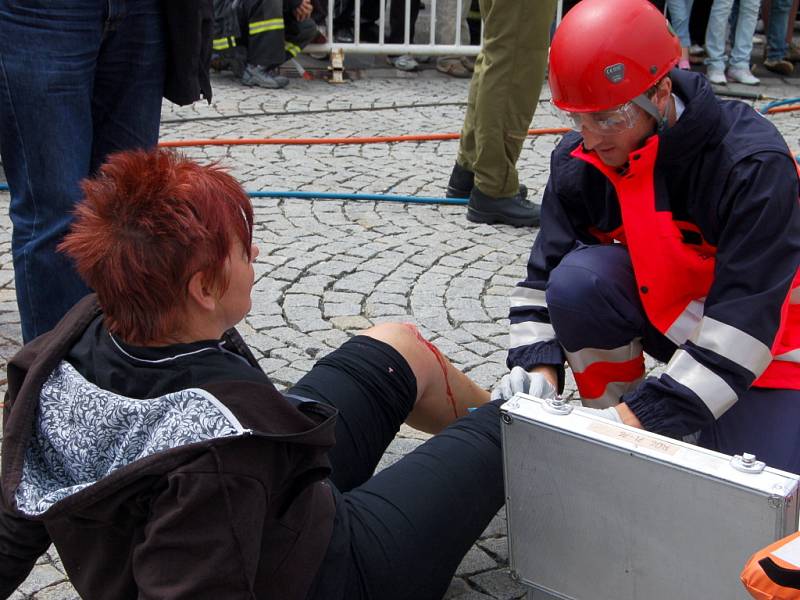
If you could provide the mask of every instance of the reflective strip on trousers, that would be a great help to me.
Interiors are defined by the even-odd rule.
[[[285,44],[285,49],[292,57],[296,57],[300,53],[301,49],[300,47],[290,42],[286,41]]]
[[[689,339],[698,346],[711,351],[746,369],[753,374],[756,378],[760,376],[772,360],[770,348],[760,341],[745,332],[734,327],[706,316],[702,320],[699,327]]]
[[[636,386],[644,378],[644,362],[641,338],[636,338],[629,343],[621,347],[610,349],[585,348],[575,352],[564,351],[574,375],[581,397],[585,405],[595,408],[602,408],[618,404],[622,395]]]
[[[213,50],[217,50],[219,51],[228,49],[236,46],[236,42],[235,38],[231,37],[225,38],[218,38],[213,40],[212,45]]]
[[[700,299],[692,300],[664,334],[669,339],[677,345],[681,345],[693,335],[703,317],[705,297]]]
[[[514,348],[529,345],[540,342],[547,342],[555,339],[555,332],[551,324],[538,322],[526,321],[521,323],[511,324],[509,332],[510,334],[510,348]]]
[[[698,362],[685,350],[680,349],[675,352],[664,373],[682,385],[694,392],[708,408],[716,420],[729,409],[738,399],[737,395],[727,382],[712,371]]]
[[[260,21],[249,23],[249,35],[255,35],[267,31],[284,29],[284,22],[283,18],[276,18]]]
[[[509,296],[509,302],[511,307],[514,308],[528,306],[547,307],[544,291],[517,285]]]

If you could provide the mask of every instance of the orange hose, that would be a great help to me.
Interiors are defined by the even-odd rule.
[[[161,141],[159,147],[225,146],[248,145],[316,145],[329,144],[333,145],[348,144],[362,144],[419,141],[455,140],[460,138],[460,133],[434,133],[430,134],[336,138],[276,138],[206,139]],[[528,129],[528,135],[562,134],[568,132],[569,128]]]
[[[793,111],[800,110],[800,105],[796,105],[792,106],[783,106],[775,107],[771,108],[766,111],[769,114],[789,112]]]

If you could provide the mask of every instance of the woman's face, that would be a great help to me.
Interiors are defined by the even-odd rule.
[[[257,246],[253,245],[251,251],[251,259],[248,259],[247,252],[239,240],[235,239],[229,254],[226,267],[229,279],[227,288],[218,301],[221,319],[225,330],[237,325],[249,312],[251,308],[251,292],[254,282],[254,272],[253,263],[260,252]]]

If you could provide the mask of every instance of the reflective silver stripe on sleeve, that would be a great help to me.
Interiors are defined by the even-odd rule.
[[[699,363],[687,352],[679,349],[673,356],[666,368],[665,373],[694,392],[710,410],[716,420],[724,413],[737,401],[738,397],[732,388],[720,377],[712,371]]]
[[[546,307],[545,292],[541,290],[539,290],[520,286],[516,286],[509,297],[510,307],[537,306]]]
[[[609,349],[587,348],[582,349],[576,352],[565,352],[568,361],[572,370],[579,373],[584,372],[588,367],[597,362],[619,363],[626,362],[642,355],[643,350],[641,340],[641,338],[635,338],[629,344],[617,348]]]
[[[555,333],[553,327],[548,323],[544,323],[528,321],[510,325],[510,348],[514,348],[540,342],[549,341],[555,339]]]
[[[745,368],[757,377],[761,375],[772,360],[770,348],[757,339],[747,333],[727,324],[706,316],[702,320],[700,326],[690,338],[697,346],[710,350]]]
[[[784,353],[775,357],[776,360],[791,362],[800,363],[800,349],[796,349],[791,351]]]
[[[800,304],[800,287],[797,287],[792,290],[789,297],[789,303],[792,304]]]
[[[703,317],[705,297],[700,299],[692,300],[665,333],[665,336],[676,344],[681,345],[693,334]]]

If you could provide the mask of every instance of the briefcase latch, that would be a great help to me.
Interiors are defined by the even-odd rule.
[[[733,468],[741,472],[750,473],[754,473],[754,474],[762,472],[766,465],[763,461],[756,460],[755,454],[744,453],[741,455],[736,455],[732,457],[730,463]]]
[[[566,400],[560,397],[545,400],[544,410],[552,414],[561,415],[567,415],[571,413],[574,407]]]

